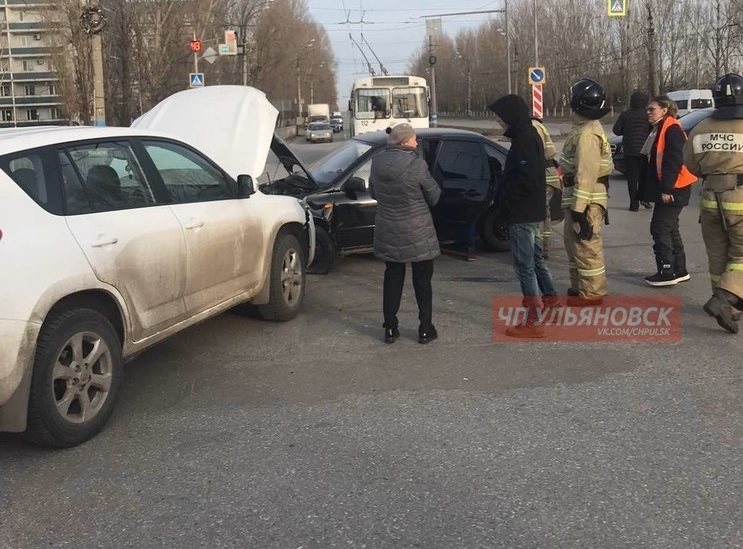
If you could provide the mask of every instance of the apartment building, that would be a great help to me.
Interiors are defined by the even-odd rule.
[[[49,21],[49,11],[54,5],[48,0],[0,0],[0,127],[28,126],[37,125],[62,124],[66,122],[63,118],[61,98],[58,94],[58,77],[52,66],[53,41],[51,39],[52,25]]]

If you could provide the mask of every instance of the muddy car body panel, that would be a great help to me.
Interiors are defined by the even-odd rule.
[[[44,340],[53,352],[59,343],[62,354],[87,352],[101,360],[85,341],[102,326],[98,341],[110,348],[112,331],[116,333],[118,351],[106,354],[110,371],[117,363],[181,330],[241,302],[252,301],[267,319],[288,320],[298,312],[304,292],[304,268],[313,259],[315,228],[308,205],[290,197],[264,195],[253,188],[253,178],[262,172],[274,136],[275,110],[257,89],[228,87],[210,118],[202,116],[214,103],[211,94],[178,95],[172,104],[167,100],[141,118],[137,128],[37,128],[0,131],[0,241],[0,285],[3,293],[0,303],[0,430],[24,431],[28,409],[53,411],[56,403],[43,401],[57,394],[68,395],[71,379],[88,383],[97,403],[112,384],[98,380],[112,373],[92,370],[76,376],[62,355],[52,375],[55,387],[39,391],[40,357],[36,342]],[[60,446],[74,445],[93,436],[103,425],[85,426],[85,414],[68,407],[66,413],[44,419],[44,443]],[[56,342],[54,327],[74,323],[76,314],[86,318],[88,327],[66,345]],[[276,260],[278,252],[292,269],[292,291],[282,293],[281,262]],[[237,121],[256,120],[249,132],[241,128],[227,135],[231,126],[223,118],[232,113]],[[171,122],[187,112],[196,113],[202,133],[191,131],[192,125]],[[83,415],[55,434],[53,426],[68,419],[67,412]],[[211,136],[223,131],[222,149],[199,135]],[[81,432],[64,438],[82,423]],[[80,409],[91,404],[80,396]],[[70,405],[65,396],[56,406]]]

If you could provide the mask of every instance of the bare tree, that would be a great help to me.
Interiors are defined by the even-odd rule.
[[[50,24],[55,31],[51,36],[54,52],[50,63],[58,72],[58,91],[63,105],[62,109],[65,117],[80,124],[90,124],[94,110],[92,54],[92,45],[89,35],[85,33],[80,24],[81,6],[79,0],[55,0],[43,14],[43,18]]]

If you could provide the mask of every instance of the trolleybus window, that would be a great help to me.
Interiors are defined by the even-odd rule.
[[[389,118],[389,114],[390,94],[388,89],[376,88],[370,89],[358,89],[356,95],[356,104],[355,115],[357,119],[368,119]]]
[[[397,87],[392,90],[392,99],[393,117],[398,118],[415,118],[428,117],[428,113],[426,91],[425,87],[414,87]]]

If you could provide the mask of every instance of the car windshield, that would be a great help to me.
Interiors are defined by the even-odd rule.
[[[309,124],[309,129],[312,130],[325,130],[330,129],[330,125],[327,123],[313,123]]]
[[[707,110],[693,111],[683,116],[678,120],[682,128],[687,132],[694,128],[698,123],[707,118],[714,112],[712,108]]]
[[[352,139],[348,141],[341,147],[314,163],[309,169],[312,176],[320,189],[326,189],[357,160],[368,152],[373,147],[366,143]]]

